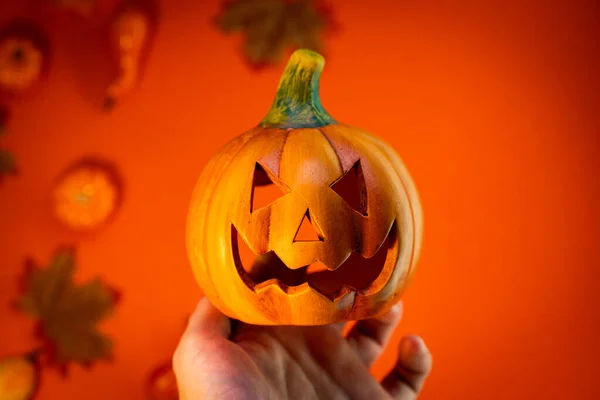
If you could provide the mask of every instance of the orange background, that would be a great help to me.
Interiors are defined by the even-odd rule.
[[[419,269],[405,297],[406,313],[392,346],[406,333],[417,332],[426,339],[434,355],[434,369],[422,399],[600,399],[598,328],[600,324],[599,182],[598,71],[597,5],[591,1],[563,2],[559,7],[547,1],[442,2],[370,1],[351,0],[335,4],[342,31],[328,40],[328,62],[322,82],[322,100],[333,117],[368,129],[391,142],[405,160],[419,188],[425,213],[425,240]],[[46,264],[57,244],[78,243],[79,279],[100,275],[125,293],[116,315],[104,328],[116,341],[114,364],[102,363],[87,371],[76,367],[66,381],[52,371],[45,371],[39,399],[142,399],[146,376],[153,366],[171,356],[186,316],[201,295],[187,262],[184,246],[184,227],[189,198],[202,167],[221,144],[257,123],[269,108],[283,65],[257,74],[241,62],[236,40],[219,34],[208,21],[218,10],[217,1],[163,1],[159,32],[140,89],[110,114],[100,111],[103,90],[109,80],[110,64],[100,23],[71,17],[49,23],[54,56],[49,78],[35,96],[13,104],[10,130],[0,144],[15,151],[22,174],[0,186],[0,355],[32,349],[31,320],[10,310],[7,303],[17,295],[16,281],[26,255]],[[50,215],[49,197],[52,181],[68,164],[89,153],[115,160],[126,180],[126,199],[115,222],[94,238],[67,233]],[[23,12],[22,2],[2,1],[0,23]],[[391,348],[374,369],[378,377],[391,366],[396,352]]]

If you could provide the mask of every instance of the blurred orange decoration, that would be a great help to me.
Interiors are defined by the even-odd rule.
[[[0,29],[0,94],[4,97],[11,97],[21,95],[33,89],[42,79],[47,72],[48,66],[49,45],[46,36],[34,23],[23,20],[15,20]]]
[[[37,390],[39,382],[39,364],[35,356],[29,355],[23,356],[13,356],[0,359],[0,400],[27,400],[33,398]]]
[[[53,191],[54,211],[56,217],[69,228],[78,231],[87,231],[96,229],[106,224],[116,214],[122,198],[122,183],[115,167],[104,161],[89,158],[79,161],[66,170],[59,178]]]
[[[171,362],[169,361],[159,366],[152,371],[149,379],[147,392],[148,392],[148,400],[179,400],[176,378],[172,368]]]
[[[124,2],[115,15],[110,30],[110,41],[116,64],[116,75],[113,81],[107,89],[104,106],[108,110],[132,91],[138,83],[143,65],[149,53],[151,40],[156,28],[156,6],[153,1],[129,0]]]

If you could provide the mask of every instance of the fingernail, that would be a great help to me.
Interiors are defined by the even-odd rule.
[[[420,350],[420,344],[421,340],[418,336],[414,335],[406,335],[402,340],[400,347],[400,352],[403,358],[409,358],[417,354]]]

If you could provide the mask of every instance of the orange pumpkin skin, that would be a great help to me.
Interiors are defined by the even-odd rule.
[[[122,185],[114,167],[105,162],[94,159],[85,159],[76,163],[65,171],[59,178],[53,190],[53,207],[56,218],[67,227],[75,231],[91,231],[99,228],[106,224],[115,214],[120,204],[122,196]]]
[[[203,171],[193,196],[188,219],[187,238],[189,257],[198,282],[213,304],[228,316],[248,323],[266,325],[318,325],[373,317],[386,311],[399,300],[414,271],[421,245],[422,214],[416,189],[406,169],[394,150],[381,140],[362,130],[335,122],[322,108],[318,94],[318,80],[325,61],[315,53],[300,49],[293,56],[283,77],[273,108],[260,125],[228,143],[215,155]],[[262,208],[252,209],[253,193],[262,182],[256,181],[258,170],[283,193],[280,197]],[[244,264],[239,249],[247,245],[254,254],[260,255],[255,266],[266,258],[278,264],[281,271],[274,273],[272,268],[265,276],[252,275],[253,269]],[[334,189],[350,172],[357,175],[360,201],[352,205]],[[314,241],[296,240],[299,227],[307,216],[318,235]]]

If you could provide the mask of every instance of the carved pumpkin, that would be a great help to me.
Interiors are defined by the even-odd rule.
[[[190,260],[199,284],[212,303],[228,316],[253,324],[317,325],[367,318],[385,312],[398,301],[414,270],[420,249],[422,229],[421,209],[416,190],[404,165],[391,147],[365,131],[336,122],[322,107],[319,94],[319,82],[324,63],[322,56],[307,50],[298,50],[293,55],[284,73],[272,108],[259,126],[236,138],[223,147],[204,169],[194,193],[188,218],[187,241]],[[279,193],[258,204],[265,186]]]
[[[88,231],[99,227],[106,223],[117,211],[121,198],[121,184],[114,168],[106,163],[93,159],[85,159],[75,164],[61,175],[53,191],[54,209],[55,216],[68,227],[77,231]]]
[[[3,27],[0,33],[0,93],[10,96],[21,95],[35,87],[43,77],[47,69],[47,62],[48,44],[45,35],[32,23],[24,21],[16,20]]]

